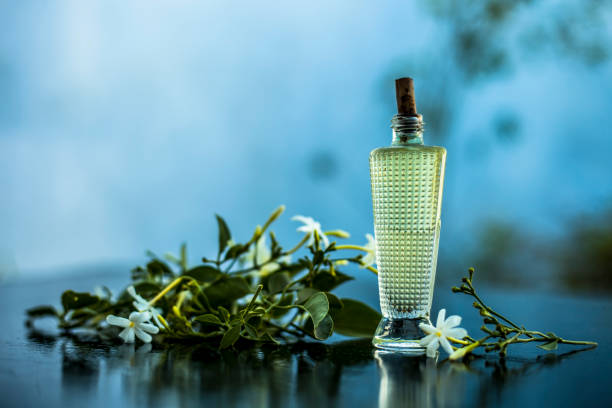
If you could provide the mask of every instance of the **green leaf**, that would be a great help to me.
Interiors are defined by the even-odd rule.
[[[83,318],[88,318],[97,315],[97,312],[91,309],[87,308],[81,308],[83,309],[78,309],[74,310],[70,317],[71,320],[75,320]]]
[[[131,276],[133,281],[143,280],[147,279],[147,271],[141,267],[137,266],[131,270]]]
[[[223,319],[225,323],[229,322],[231,316],[229,311],[222,306],[219,306],[218,309],[219,313]]]
[[[553,341],[540,345],[536,346],[539,348],[544,350],[551,351],[556,350],[558,345],[558,341],[557,340],[553,340]]]
[[[144,281],[142,282],[138,282],[133,285],[137,293],[141,295],[146,297],[150,295],[155,295],[160,292],[162,288],[159,284],[148,281]]]
[[[184,242],[180,248],[180,265],[183,271],[187,270],[188,265],[187,246]]]
[[[284,307],[285,306],[289,306],[293,304],[293,293],[286,293],[280,300],[277,305],[282,307],[271,308],[273,309],[270,312],[270,316],[274,318],[278,318],[283,316],[288,313],[291,309]]]
[[[318,325],[320,324],[329,312],[329,304],[327,296],[323,292],[318,292],[309,298],[304,305],[304,307],[310,315],[315,329],[316,330]]]
[[[52,316],[57,317],[59,314],[55,308],[56,307],[44,305],[43,306],[39,306],[31,308],[26,310],[26,314],[30,317],[38,318],[39,317]]]
[[[218,233],[219,239],[219,255],[223,252],[226,247],[228,242],[231,238],[231,234],[229,229],[224,219],[220,216],[216,214],[216,217],[218,225],[219,235]]]
[[[158,278],[164,276],[172,277],[174,274],[171,268],[164,262],[158,259],[154,259],[148,263],[146,268],[149,275],[154,278]]]
[[[348,336],[359,337],[372,337],[380,321],[381,317],[380,313],[363,303],[352,299],[342,298],[343,307],[340,309],[332,309],[331,312],[334,322],[334,330],[338,333]]]
[[[318,273],[313,279],[312,284],[313,288],[317,289],[324,292],[328,292],[345,282],[355,278],[337,271],[333,275],[328,271],[325,270]]]
[[[214,307],[220,305],[227,306],[251,292],[248,284],[244,278],[240,277],[230,277],[221,279],[215,282],[203,290],[210,303]]]
[[[324,340],[331,336],[334,330],[334,322],[331,316],[328,313],[324,318],[319,324],[319,325],[315,327],[314,332],[315,337],[320,340]]]
[[[249,246],[238,244],[231,246],[227,251],[225,256],[225,260],[232,259],[236,258],[241,255],[248,251]]]
[[[272,274],[267,280],[267,285],[269,294],[273,294],[281,292],[285,287],[291,283],[291,281],[288,273],[284,272],[279,272]]]
[[[211,266],[206,265],[203,265],[192,268],[182,274],[185,276],[189,276],[201,282],[211,282],[215,280],[222,275],[221,271]]]
[[[195,320],[199,322],[212,324],[217,325],[223,325],[223,322],[216,316],[212,314],[203,314],[205,315],[200,315],[195,317]]]
[[[237,341],[240,336],[241,329],[241,325],[237,325],[233,326],[224,334],[220,344],[219,349],[223,349],[231,346]]]
[[[325,292],[326,297],[327,296],[329,304],[330,310],[335,309],[341,309],[343,306],[343,302],[335,295],[329,292]]]
[[[251,337],[255,338],[259,338],[259,336],[255,327],[250,324],[246,323],[245,328],[247,332]]]
[[[67,290],[62,294],[61,298],[61,302],[65,312],[72,310],[90,306],[95,304],[100,300],[97,296],[93,296],[88,293],[84,292],[75,292],[71,290]]]
[[[298,291],[298,296],[296,302],[298,304],[303,304],[309,298],[316,293],[320,292],[319,291],[315,289],[311,288],[304,288]]]

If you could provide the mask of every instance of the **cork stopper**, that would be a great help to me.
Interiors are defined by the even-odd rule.
[[[398,110],[398,114],[402,115],[411,116],[418,116],[415,100],[413,79],[408,77],[400,78],[395,81],[396,85],[396,97]]]

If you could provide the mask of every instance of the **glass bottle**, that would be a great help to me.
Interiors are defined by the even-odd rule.
[[[443,147],[427,146],[423,144],[423,117],[416,112],[412,79],[403,78],[396,81],[398,112],[392,119],[393,138],[391,146],[374,149],[370,155],[370,167],[376,247],[380,304],[383,317],[374,336],[373,343],[378,348],[400,350],[416,354],[423,354],[426,350],[417,343],[424,335],[417,325],[422,322],[428,323],[434,287],[440,228],[440,218],[446,151]]]

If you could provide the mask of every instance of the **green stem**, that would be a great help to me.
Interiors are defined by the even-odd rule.
[[[472,351],[474,349],[478,347],[485,341],[492,336],[489,335],[485,337],[484,337],[473,343],[465,347],[455,350],[449,357],[450,360],[455,360],[461,358]]]
[[[351,244],[347,245],[337,245],[335,248],[339,250],[345,249],[348,250],[359,250],[365,252],[369,252],[369,250],[364,247],[355,245],[349,245]]]
[[[513,341],[517,343],[540,342],[547,342],[556,341],[562,344],[583,345],[590,345],[597,346],[598,342],[584,341],[566,340],[561,338],[553,337],[546,337],[544,338],[534,338],[522,339],[518,338]]]
[[[175,287],[182,281],[184,277],[181,276],[176,279],[167,286],[149,302],[149,305],[152,306],[166,294]]]
[[[333,236],[341,238],[350,238],[350,234],[348,232],[341,230],[333,230],[329,231],[325,231],[324,234],[328,236]]]
[[[245,315],[250,311],[256,300],[263,288],[263,285],[259,284],[261,285],[258,285],[257,289],[254,295],[244,311],[244,315]]]
[[[366,266],[365,268],[369,270],[375,274],[378,275],[378,270],[370,265]]]
[[[262,233],[263,234],[272,223],[273,222],[285,211],[285,206],[281,205],[273,212],[262,228],[261,234]]]
[[[471,290],[471,294],[488,312],[501,319],[505,321],[509,324],[515,328],[519,330],[524,330],[520,328],[520,327],[510,320],[502,315],[496,312],[491,308],[484,303],[481,298],[477,295],[475,290],[472,284],[471,280],[468,280],[468,284]]]
[[[295,252],[301,248],[308,240],[310,237],[310,233],[308,234],[306,234],[298,244],[290,250],[286,252],[283,254],[284,256],[289,255]]]

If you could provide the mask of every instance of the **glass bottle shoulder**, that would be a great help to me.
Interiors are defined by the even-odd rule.
[[[394,146],[380,147],[375,149],[371,151],[370,158],[386,156],[392,154],[398,154],[404,153],[408,155],[433,154],[432,153],[440,157],[446,157],[446,150],[444,147],[436,146],[429,146],[417,144],[413,145],[408,145]]]

